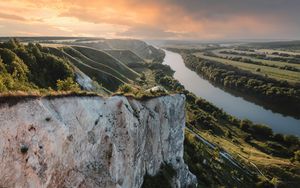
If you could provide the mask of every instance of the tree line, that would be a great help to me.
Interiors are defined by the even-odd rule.
[[[43,48],[41,45],[37,44],[29,43],[25,45],[21,43],[16,39],[11,39],[8,41],[0,44],[0,92],[7,91],[26,91],[42,89],[51,90],[79,90],[79,86],[75,82],[75,75],[74,70],[71,65],[66,59],[62,59],[47,52],[47,48]]]
[[[292,85],[285,81],[280,81],[259,75],[254,74],[248,71],[245,71],[231,65],[227,65],[214,61],[202,59],[190,54],[183,54],[184,62],[186,66],[200,74],[204,77],[213,82],[221,85],[227,88],[229,88],[257,97],[261,99],[266,100],[279,105],[283,104],[285,105],[289,104],[292,110],[300,110],[300,90],[299,86]]]

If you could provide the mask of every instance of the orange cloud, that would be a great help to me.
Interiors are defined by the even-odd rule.
[[[0,23],[5,29],[0,32],[1,35],[9,34],[32,33],[39,33],[45,35],[64,35],[87,36],[112,37],[164,38],[187,38],[210,39],[238,38],[247,37],[264,37],[271,33],[277,34],[287,32],[285,27],[279,26],[277,23],[279,19],[273,19],[272,15],[263,17],[250,11],[233,10],[222,1],[218,4],[207,0],[189,0],[190,4],[187,2],[179,0],[116,0],[112,1],[102,0],[24,0],[8,0],[4,3],[0,3],[0,9],[6,11],[0,13]],[[248,7],[240,3],[238,4],[242,8]],[[240,2],[236,0],[228,0],[228,2]],[[36,30],[40,25],[44,25],[40,29]],[[205,2],[202,7],[201,2]],[[22,27],[26,30],[22,32]],[[212,9],[216,6],[216,10]]]

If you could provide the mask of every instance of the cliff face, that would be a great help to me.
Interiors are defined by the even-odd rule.
[[[119,187],[129,188],[142,187],[144,174],[155,175],[163,163],[168,164],[176,170],[176,174],[172,181],[173,187],[186,187],[190,184],[195,183],[195,176],[190,173],[183,160],[183,149],[185,118],[185,113],[184,109],[185,97],[181,95],[159,97],[144,101],[118,96],[105,99],[100,97],[64,97],[48,99],[44,98],[33,99],[12,105],[2,103],[0,110],[0,187]]]

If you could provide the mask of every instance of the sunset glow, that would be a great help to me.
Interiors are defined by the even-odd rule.
[[[300,34],[299,12],[300,2],[296,0],[266,0],[262,1],[254,0],[247,0],[247,2],[239,0],[214,1],[208,0],[190,0],[184,1],[178,0],[146,1],[130,0],[116,0],[112,1],[96,0],[91,0],[87,1],[81,0],[1,0],[0,5],[0,36],[87,36],[111,38],[135,38],[158,39],[188,39],[211,40],[234,39],[258,39],[262,38],[271,39],[297,39]]]

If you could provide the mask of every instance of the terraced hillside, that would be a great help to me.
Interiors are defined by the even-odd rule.
[[[72,42],[72,45],[73,44],[90,47],[95,48],[101,50],[129,50],[133,52],[139,56],[140,57],[147,61],[156,62],[162,62],[162,61],[164,57],[164,53],[162,50],[154,48],[154,47],[144,42],[139,40],[127,39],[103,39],[99,40],[90,41],[81,40],[76,42]]]
[[[100,63],[93,62],[93,61],[86,58],[82,55],[71,48],[67,47],[59,48],[49,47],[48,50],[49,48],[50,53],[54,54],[60,57],[68,60],[76,67],[91,78],[101,84],[102,86],[111,91],[115,91],[121,84],[123,84],[130,81],[129,80],[124,78],[124,76],[119,73],[118,73],[112,69],[108,66],[101,65]],[[117,77],[118,76],[119,76],[124,79],[123,80]],[[111,73],[107,72],[105,71],[110,71]],[[66,51],[64,50],[67,49]]]
[[[82,39],[76,41],[68,42],[46,41],[42,46],[48,47],[50,52],[60,57],[68,59],[73,65],[81,70],[85,74],[111,91],[116,91],[121,84],[128,83],[134,83],[141,75],[137,72],[144,72],[147,68],[147,62],[161,62],[164,56],[164,52],[146,44],[145,42],[136,40],[120,40],[92,39],[88,40]],[[150,53],[145,59],[146,51]],[[117,46],[119,42],[121,46]],[[142,58],[139,54],[143,54]]]
[[[127,65],[128,67],[133,69],[134,70],[138,72],[145,69],[146,65],[145,63],[146,63],[143,59],[131,51],[129,50],[106,50],[104,51],[120,61]]]
[[[87,47],[76,46],[72,46],[73,49],[76,50],[93,61],[98,63],[101,64],[111,67],[111,69],[115,70],[122,74],[127,78],[131,79],[132,80],[138,77],[140,75],[139,74],[131,69],[122,62],[116,59],[110,55],[103,51],[102,51]]]

